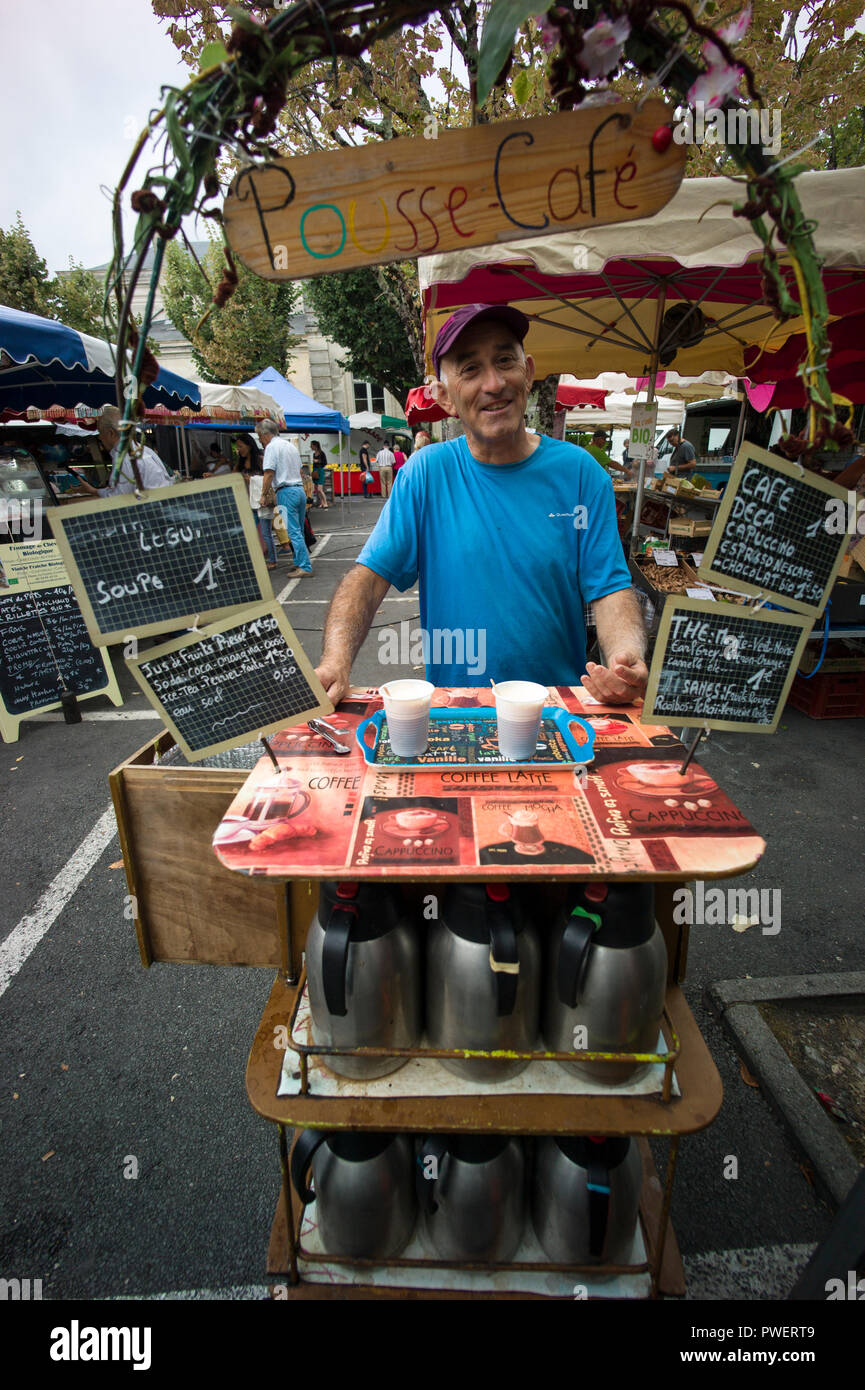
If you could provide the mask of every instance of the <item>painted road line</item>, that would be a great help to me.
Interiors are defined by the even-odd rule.
[[[109,806],[36,903],[34,909],[19,921],[0,946],[0,997],[4,993],[14,977],[40,942],[107,847],[118,836],[114,808]]]
[[[288,581],[288,583],[277,596],[278,603],[284,603],[292,592],[296,585],[302,582],[301,577],[297,577]],[[333,533],[321,537],[316,546],[315,554],[310,556],[314,567],[318,562],[320,553],[329,542]]]

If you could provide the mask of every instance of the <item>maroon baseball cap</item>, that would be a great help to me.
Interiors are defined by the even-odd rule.
[[[441,359],[449,352],[465,329],[475,322],[485,320],[497,320],[503,322],[510,328],[521,344],[527,335],[530,325],[529,319],[521,311],[507,304],[496,305],[472,304],[460,308],[446,320],[437,333],[432,353],[432,360],[435,373],[438,378]]]

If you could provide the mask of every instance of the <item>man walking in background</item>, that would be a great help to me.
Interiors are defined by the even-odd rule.
[[[388,498],[392,489],[395,458],[394,454],[386,444],[378,453],[376,459],[376,465],[379,473],[381,489],[381,494],[384,499]]]
[[[304,520],[306,508],[306,495],[301,474],[302,462],[298,449],[287,440],[278,438],[278,427],[270,419],[259,421],[255,430],[264,447],[262,496],[267,497],[270,485],[282,511],[294,554],[295,568],[289,572],[289,577],[305,577],[313,574],[310,557],[304,537]]]

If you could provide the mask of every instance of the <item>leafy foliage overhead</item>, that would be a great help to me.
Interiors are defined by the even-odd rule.
[[[0,301],[9,307],[55,319],[78,331],[96,336],[102,334],[102,287],[97,277],[70,258],[68,272],[50,278],[45,260],[39,256],[19,212],[15,223],[7,230],[0,228]]]
[[[392,392],[400,401],[404,401],[408,391],[419,383],[418,368],[410,348],[405,324],[382,288],[379,277],[370,269],[360,269],[316,278],[307,283],[307,292],[324,336],[347,348],[347,355],[340,363],[358,379],[380,384]],[[387,277],[397,288],[405,274],[402,265],[383,267]]]
[[[173,241],[168,246],[162,283],[163,300],[170,320],[191,341],[194,360],[203,379],[214,382],[241,383],[271,365],[284,374],[290,369],[292,351],[300,340],[291,333],[289,317],[299,305],[300,295],[295,284],[267,282],[239,267],[237,290],[231,299],[216,313],[207,313],[212,306],[213,287],[225,269],[222,251],[217,243],[209,247],[202,264],[207,280],[196,262]]]

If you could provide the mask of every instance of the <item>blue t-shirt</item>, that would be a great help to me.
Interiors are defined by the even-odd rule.
[[[392,494],[357,561],[405,592],[419,579],[420,611],[427,679],[439,686],[480,685],[490,680],[525,679],[548,685],[578,683],[586,668],[584,604],[632,585],[618,533],[612,482],[602,467],[582,448],[544,436],[528,458],[510,465],[489,465],[474,459],[464,437],[422,449],[397,472]]]

